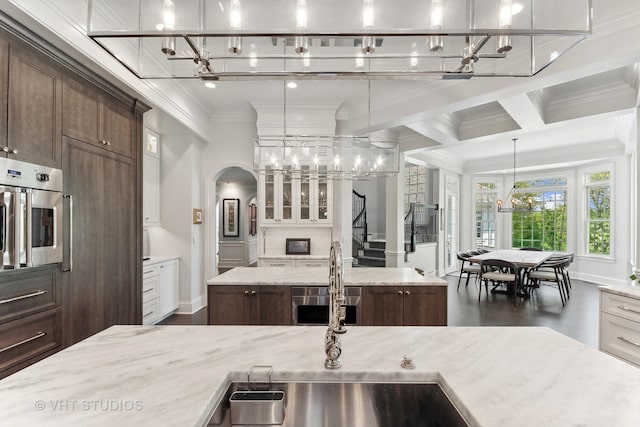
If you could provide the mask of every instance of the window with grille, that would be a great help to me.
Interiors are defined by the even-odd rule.
[[[497,195],[496,184],[492,182],[477,182],[475,185],[475,243],[477,247],[496,248],[496,206]]]
[[[611,173],[609,170],[589,173],[584,176],[586,201],[586,233],[587,237],[586,248],[587,253],[593,255],[610,255],[611,248]]]

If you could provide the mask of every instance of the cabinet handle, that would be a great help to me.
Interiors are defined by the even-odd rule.
[[[19,346],[35,340],[40,338],[46,335],[46,333],[44,332],[37,332],[35,336],[26,339],[19,342],[6,347],[0,349],[0,353],[7,351]]]
[[[398,295],[403,295],[403,293],[400,289],[400,291],[398,291]]]
[[[640,343],[635,342],[627,339],[621,336],[618,336],[617,339],[632,345],[640,348]]]
[[[616,308],[622,309],[620,310],[628,311],[633,313],[640,314],[640,311],[630,308],[627,307],[623,305],[620,305]]]
[[[254,296],[256,295],[256,291],[251,291],[251,295]]]
[[[107,140],[106,145],[111,146],[111,142],[109,140],[108,142]]]
[[[73,218],[73,195],[65,194],[62,199],[69,199],[69,243],[68,254],[69,252],[68,266],[62,268],[62,272],[71,272],[73,268],[73,237],[74,233],[73,224],[74,223]]]
[[[2,151],[6,153],[9,153],[10,150],[9,147],[6,146],[2,148]]]
[[[245,296],[248,296],[249,295],[249,291],[245,290],[244,293]]]
[[[409,296],[410,295],[410,291],[405,291],[405,295]]]
[[[32,293],[26,294],[11,298],[3,300],[0,300],[0,304],[5,304],[13,302],[24,299],[35,297],[46,293],[47,292],[43,290],[39,290],[37,291]]]

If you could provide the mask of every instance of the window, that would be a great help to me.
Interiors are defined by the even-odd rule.
[[[587,253],[591,255],[610,255],[611,247],[611,172],[607,170],[605,171],[593,172],[585,175],[586,212],[587,211],[586,217]]]
[[[476,247],[483,247],[496,248],[496,205],[497,195],[496,184],[492,182],[477,182],[475,185],[475,232],[476,230],[475,241]]]
[[[422,166],[410,164],[406,163],[405,168],[404,203],[404,212],[407,213],[410,208],[410,203],[425,204],[426,186],[426,168]]]
[[[522,212],[513,212],[512,217],[512,248],[533,247],[549,251],[567,251],[567,179],[562,177],[550,178],[516,182],[516,186],[526,198],[531,197],[534,202],[532,211]]]

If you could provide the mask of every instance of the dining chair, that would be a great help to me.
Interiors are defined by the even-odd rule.
[[[478,299],[480,301],[482,287],[483,281],[488,298],[489,292],[488,285],[490,281],[493,285],[492,292],[500,285],[506,285],[508,289],[512,290],[514,298],[514,306],[516,303],[516,299],[519,286],[519,276],[518,267],[513,263],[499,259],[487,259],[482,261],[481,266],[480,281]]]
[[[526,286],[529,293],[544,284],[557,286],[563,307],[569,297],[570,282],[568,276],[568,267],[571,263],[572,257],[571,253],[566,255],[555,255],[547,259],[537,267],[527,272],[526,279]]]
[[[466,278],[465,287],[469,286],[468,285],[469,279],[472,274],[476,276],[476,281],[480,271],[480,267],[478,264],[469,262],[469,259],[472,255],[467,252],[458,252],[457,255],[458,260],[461,261],[460,272],[457,288],[458,292],[462,276],[462,275],[466,273]]]

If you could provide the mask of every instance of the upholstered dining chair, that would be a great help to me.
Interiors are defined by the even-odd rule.
[[[476,280],[480,272],[480,265],[470,262],[469,259],[472,256],[466,252],[458,252],[457,255],[458,260],[461,261],[459,278],[457,288],[458,291],[463,274],[466,274],[466,278],[465,287],[469,286],[468,285],[469,279],[472,274],[476,276]]]
[[[543,284],[555,285],[558,289],[562,304],[564,306],[569,297],[570,285],[570,281],[568,272],[568,268],[571,263],[573,258],[573,254],[555,255],[546,260],[537,267],[529,271],[526,276],[526,285],[530,292],[534,290]]]
[[[482,261],[481,265],[480,282],[478,296],[478,300],[480,301],[482,286],[484,282],[486,292],[488,297],[489,291],[488,286],[490,281],[493,286],[492,291],[501,285],[505,285],[512,290],[514,298],[514,305],[516,304],[516,300],[519,282],[518,267],[513,263],[499,259],[487,259]]]

